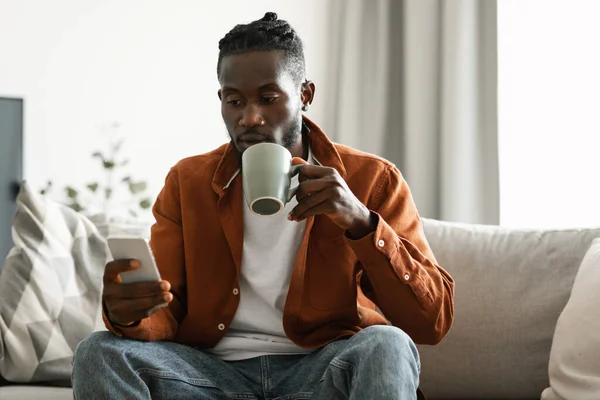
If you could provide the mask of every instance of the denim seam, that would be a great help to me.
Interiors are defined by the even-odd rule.
[[[136,371],[138,375],[146,374],[155,377],[159,379],[163,379],[176,380],[196,386],[207,387],[213,388],[221,390],[216,386],[209,380],[205,379],[187,378],[173,373],[155,370],[146,368],[143,368]],[[255,399],[256,397],[252,394],[238,393],[224,392],[228,397],[238,399]]]
[[[261,387],[263,391],[263,395],[265,399],[271,398],[270,378],[269,373],[269,369],[268,358],[265,356],[261,356]]]
[[[159,371],[147,368],[142,368],[136,371],[139,376],[144,374],[159,378],[178,380],[190,383],[191,384],[201,386],[216,387],[210,380],[193,378],[183,377],[177,374],[170,372]]]
[[[331,360],[330,365],[334,366],[341,369],[348,370],[354,372],[356,368],[353,364],[350,363],[337,358],[335,358]]]
[[[296,400],[311,399],[315,393],[311,392],[300,392],[295,394],[280,396],[282,397],[278,397],[274,400]]]

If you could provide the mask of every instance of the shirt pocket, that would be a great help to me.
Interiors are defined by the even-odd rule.
[[[325,240],[315,240],[309,243],[308,258],[306,273],[306,282],[308,286],[308,295],[310,303],[313,309],[321,311],[327,311],[343,309],[349,307],[356,308],[357,295],[356,282],[356,258],[345,237],[342,233],[333,239]]]

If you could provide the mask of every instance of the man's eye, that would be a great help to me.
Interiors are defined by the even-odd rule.
[[[278,97],[262,97],[261,100],[261,102],[266,104],[274,102],[277,98]]]
[[[235,106],[237,106],[241,104],[241,101],[239,100],[235,100],[236,99],[232,100],[228,100],[227,103],[227,104]]]

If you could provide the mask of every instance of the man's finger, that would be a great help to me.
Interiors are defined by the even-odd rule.
[[[305,160],[299,157],[294,157],[292,160],[292,165],[295,166],[308,165],[308,162]],[[304,181],[308,179],[307,178],[298,176],[299,183]],[[299,170],[298,173],[299,175]]]
[[[302,178],[313,179],[323,178],[323,177],[335,175],[338,172],[334,169],[329,167],[325,167],[317,165],[302,165],[299,169],[300,181]]]
[[[290,212],[289,219],[294,220],[300,221],[302,216],[315,207],[323,203],[327,203],[330,197],[330,191],[326,190],[315,193],[310,196],[305,197],[302,201],[299,201],[299,204]]]
[[[324,179],[315,179],[313,180],[307,180],[303,182],[298,185],[298,189],[296,193],[296,198],[299,203],[305,198],[327,189],[330,185],[330,182]]]
[[[114,314],[110,314],[110,320],[124,326],[131,325],[131,323],[136,321],[140,321],[148,317],[161,308],[156,306],[145,310],[141,310],[131,311],[127,313],[125,318],[118,317]]]
[[[134,299],[120,300],[111,305],[107,304],[107,309],[112,321],[119,323],[123,323],[141,320],[149,316],[158,310],[161,305],[170,303],[173,299],[173,295],[170,293],[166,293],[166,294],[158,296],[147,297],[139,299]]]
[[[133,270],[139,268],[140,264],[138,260],[128,259],[121,259],[119,260],[115,260],[108,263],[105,268],[104,275],[104,282],[113,281],[118,281],[119,274],[126,271]]]
[[[131,299],[125,300],[120,301],[119,306],[122,310],[130,310],[131,312],[146,311],[151,309],[157,306],[165,303],[169,303],[173,297],[171,293],[166,294],[154,296],[135,299]]]
[[[107,283],[104,288],[104,296],[111,296],[119,298],[138,298],[161,294],[170,290],[171,286],[168,281],[163,280],[158,282],[140,282],[124,284],[112,282]]]
[[[325,214],[330,214],[332,211],[331,203],[327,202],[322,202],[306,210],[296,218],[296,221],[302,221],[311,216],[315,216]]]

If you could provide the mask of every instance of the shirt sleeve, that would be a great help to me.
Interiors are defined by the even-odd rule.
[[[169,305],[160,309],[150,316],[131,326],[123,326],[112,323],[108,317],[103,306],[103,319],[107,329],[119,336],[124,336],[140,340],[152,341],[161,340],[172,340],[177,332],[178,327],[186,312],[185,267],[180,198],[177,167],[173,167],[167,177],[165,184],[158,197],[153,207],[153,212],[156,222],[152,227],[150,244],[162,279],[170,282],[173,299]]]
[[[438,265],[425,237],[420,219],[407,183],[395,167],[389,166],[381,178],[379,186],[372,197],[371,204],[367,204],[376,217],[377,223],[375,231],[358,240],[349,240],[350,245],[362,266],[372,289],[369,295],[390,322],[410,335],[417,344],[435,344],[441,341],[451,327],[453,316],[454,280],[444,269]]]

